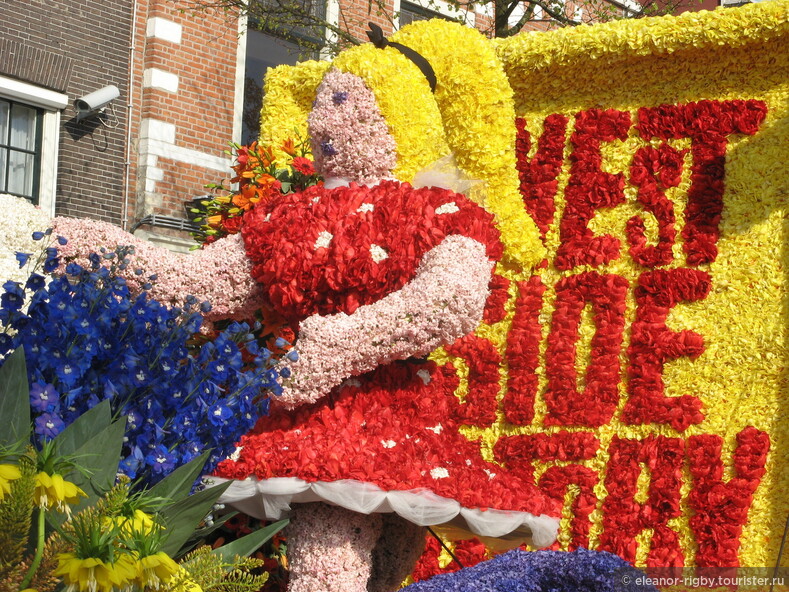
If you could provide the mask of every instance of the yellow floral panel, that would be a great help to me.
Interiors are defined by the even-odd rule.
[[[498,266],[491,290],[499,311],[490,310],[475,336],[492,344],[501,357],[494,421],[462,428],[484,457],[531,478],[555,501],[562,518],[556,549],[584,546],[612,551],[640,567],[685,566],[789,566],[789,550],[779,559],[779,549],[789,511],[789,356],[789,176],[786,163],[789,129],[789,1],[775,0],[741,7],[527,34],[487,43],[493,51],[464,52],[445,24],[404,28],[396,39],[429,55],[440,77],[436,99],[448,141],[458,160],[497,191],[483,204],[496,215],[508,254]],[[281,139],[304,127],[321,69],[311,63],[276,70],[267,86],[262,138]],[[475,363],[447,347],[431,354],[438,363],[452,362],[461,376],[458,398],[470,400],[469,389],[481,388],[474,375]],[[385,90],[404,96],[428,92],[421,81],[417,88]],[[389,126],[404,127],[401,116]]]

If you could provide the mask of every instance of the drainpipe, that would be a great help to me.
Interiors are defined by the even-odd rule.
[[[135,62],[135,49],[137,26],[136,20],[138,9],[138,0],[132,0],[131,40],[129,46],[129,70],[127,98],[126,139],[122,197],[122,216],[121,225],[124,230],[128,230],[128,214],[130,194],[131,156],[132,154],[131,135],[134,105],[132,97],[134,88]]]

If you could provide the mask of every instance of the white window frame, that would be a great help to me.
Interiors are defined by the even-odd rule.
[[[68,105],[68,96],[45,88],[2,76],[0,76],[0,97],[5,98],[34,107],[43,109],[40,171],[38,205],[49,217],[54,217],[55,211],[55,201],[57,182],[57,173],[61,110]]]

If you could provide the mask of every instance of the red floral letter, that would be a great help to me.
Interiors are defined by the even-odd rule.
[[[587,226],[597,209],[614,206],[624,202],[624,178],[621,173],[611,174],[602,171],[601,142],[610,142],[616,139],[625,140],[631,124],[630,113],[610,109],[603,111],[596,108],[577,113],[575,130],[571,138],[572,146],[570,178],[565,193],[566,203],[560,227],[561,244],[558,248],[554,263],[558,269],[567,270],[582,264],[597,266],[611,261],[619,257],[620,241],[610,235],[594,236]]]
[[[680,302],[704,300],[709,292],[710,278],[708,273],[689,269],[647,271],[641,275],[635,294],[637,305],[636,317],[631,327],[631,342],[628,352],[630,361],[628,369],[629,383],[628,387],[629,399],[623,411],[622,421],[632,424],[665,423],[680,431],[702,421],[701,401],[694,396],[666,397],[662,375],[665,362],[684,356],[697,357],[704,351],[703,338],[693,331],[673,332],[665,325],[670,309]]]
[[[530,424],[534,415],[534,398],[537,392],[538,382],[536,371],[539,363],[538,359],[541,336],[539,317],[543,295],[545,288],[539,276],[533,276],[530,280],[518,283],[518,293],[513,320],[507,339],[507,359],[509,366],[507,389],[503,406],[506,419],[513,424],[524,425]]]
[[[587,460],[594,457],[599,447],[599,440],[595,435],[587,432],[570,432],[562,431],[551,435],[542,433],[504,437],[497,442],[494,452],[497,461],[510,466],[519,477],[527,482],[533,482],[533,461],[574,461]],[[564,502],[567,489],[570,485],[577,485],[581,490],[572,503],[573,520],[571,525],[572,549],[579,546],[588,547],[588,536],[591,525],[589,516],[596,506],[596,496],[593,490],[598,480],[597,473],[591,469],[577,464],[549,467],[540,478],[539,486],[547,495],[555,500],[558,512]]]
[[[733,100],[729,101],[701,101],[684,105],[665,105],[657,107],[639,109],[637,127],[641,136],[646,139],[654,138],[669,139],[691,138],[691,149],[693,160],[691,183],[685,215],[685,226],[683,230],[684,246],[689,266],[713,262],[718,254],[716,244],[719,237],[719,225],[723,204],[725,158],[728,136],[734,133],[754,135],[765,118],[768,109],[763,101],[753,100]]]
[[[610,421],[617,406],[619,377],[619,356],[624,325],[625,300],[628,284],[627,279],[614,275],[601,275],[596,272],[587,272],[564,278],[556,284],[556,301],[546,355],[546,368],[548,387],[545,398],[549,410],[544,425],[577,425],[598,427]],[[592,304],[596,328],[592,343],[591,359],[586,372],[586,386],[582,393],[577,391],[576,350],[582,311],[587,302]]]
[[[545,119],[543,133],[538,141],[538,149],[532,160],[528,160],[528,153],[531,147],[531,137],[525,126],[525,119],[521,117],[516,118],[516,154],[520,183],[520,190],[526,209],[536,222],[543,239],[554,220],[555,207],[554,200],[558,184],[557,179],[562,167],[566,128],[568,121],[567,117],[561,114],[552,114]]]
[[[753,495],[763,475],[770,442],[768,434],[748,426],[737,435],[738,446],[733,456],[736,475],[725,484],[722,479],[724,466],[721,461],[722,437],[710,434],[693,436],[688,439],[688,455],[694,486],[688,498],[695,514],[690,518],[690,526],[694,533],[697,544],[696,565],[702,567],[738,567],[738,552],[742,527],[746,522]]]
[[[492,324],[502,321],[506,316],[506,306],[509,296],[508,290],[510,284],[510,280],[503,276],[493,273],[488,287],[490,294],[486,302],[483,317],[484,322],[488,324]]]
[[[646,563],[648,567],[668,567],[684,565],[684,558],[677,533],[667,526],[667,520],[681,515],[680,498],[684,444],[681,439],[661,436],[649,436],[642,441],[614,438],[609,448],[610,459],[607,469],[605,484],[608,494],[603,504],[603,532],[600,538],[599,549],[609,551],[631,562],[635,561],[637,548],[636,536],[649,527],[654,531]],[[636,502],[637,483],[641,470],[641,462],[649,469],[650,481],[647,500],[643,503]]]
[[[488,427],[495,421],[497,403],[496,398],[499,388],[499,368],[501,361],[499,353],[490,341],[471,334],[460,339],[446,348],[448,354],[464,359],[468,366],[469,371],[466,403],[459,406],[458,411],[460,423]]]
[[[673,260],[672,248],[676,234],[674,226],[675,218],[673,203],[665,196],[665,188],[678,186],[681,180],[683,157],[686,151],[679,151],[664,143],[657,149],[650,147],[643,147],[636,152],[631,167],[630,182],[639,188],[638,199],[647,211],[654,215],[659,225],[658,242],[656,246],[646,246],[645,226],[641,216],[634,216],[628,222],[626,231],[630,245],[630,254],[637,263],[647,267],[669,264]]]
[[[571,538],[570,550],[580,547],[588,548],[591,523],[589,516],[596,507],[597,499],[594,488],[598,480],[597,472],[581,465],[571,464],[570,465],[549,467],[542,475],[539,482],[539,488],[549,496],[564,503],[566,492],[571,485],[577,485],[580,490],[572,503],[571,510],[573,515],[570,526]]]

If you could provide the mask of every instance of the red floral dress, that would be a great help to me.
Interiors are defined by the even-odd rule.
[[[460,381],[451,363],[441,367],[430,361],[411,359],[382,366],[367,374],[350,379],[316,403],[289,411],[272,406],[271,414],[261,418],[253,430],[241,439],[238,459],[223,461],[216,473],[221,477],[236,479],[296,478],[312,484],[351,480],[374,485],[385,491],[429,492],[456,501],[464,508],[495,509],[559,516],[560,508],[530,483],[522,481],[501,466],[483,460],[479,442],[471,442],[458,431],[464,419],[463,406],[454,393]],[[503,251],[491,214],[461,195],[437,188],[414,189],[407,184],[386,181],[372,188],[352,186],[328,190],[318,186],[251,212],[243,233],[255,278],[263,284],[276,310],[294,321],[315,314],[352,313],[358,306],[372,303],[403,286],[412,278],[423,255],[451,234],[465,235],[485,245],[489,259],[497,260]]]

